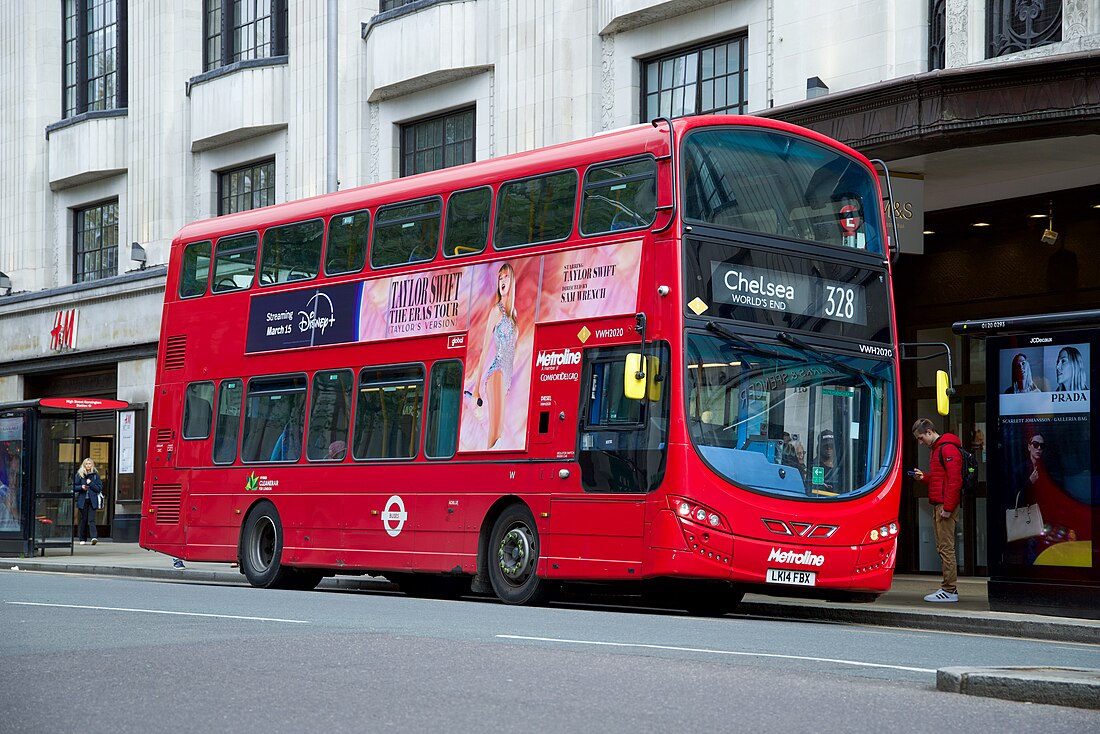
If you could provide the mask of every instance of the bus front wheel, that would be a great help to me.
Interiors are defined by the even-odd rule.
[[[281,556],[283,544],[283,533],[278,512],[273,505],[265,503],[254,510],[249,516],[242,531],[240,554],[241,569],[249,583],[253,586],[261,588],[285,588],[291,582],[293,571],[281,565]]]
[[[486,561],[491,584],[496,595],[505,603],[516,605],[531,605],[540,603],[548,596],[549,583],[536,574],[540,550],[539,537],[533,516],[527,507],[519,504],[507,507],[493,525]]]

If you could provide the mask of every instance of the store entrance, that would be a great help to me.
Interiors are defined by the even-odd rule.
[[[113,485],[114,479],[114,434],[110,435],[84,436],[79,438],[80,449],[79,454],[81,462],[84,457],[92,458],[103,485],[104,496],[106,500],[96,514],[97,536],[102,537],[110,536],[113,519],[116,493]]]

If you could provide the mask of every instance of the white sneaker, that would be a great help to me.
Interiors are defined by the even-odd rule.
[[[85,545],[85,541],[84,540],[80,540],[82,541],[79,541],[79,545]]]
[[[941,588],[935,592],[925,596],[923,601],[930,602],[957,602],[959,599],[957,592],[951,592],[944,590]]]
[[[92,538],[91,541],[90,541],[92,545],[96,545],[98,541],[97,542],[97,538]]]

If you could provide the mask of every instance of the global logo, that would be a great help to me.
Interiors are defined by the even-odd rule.
[[[388,499],[385,507],[382,513],[382,519],[385,530],[390,537],[396,537],[400,534],[407,519],[407,515],[403,501],[401,497],[397,495],[393,495]]]
[[[307,301],[305,309],[298,312],[299,320],[298,327],[301,332],[317,330],[323,335],[327,327],[335,323],[334,307],[330,298],[324,292],[317,292]]]

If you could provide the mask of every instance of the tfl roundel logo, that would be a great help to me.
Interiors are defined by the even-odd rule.
[[[384,527],[388,535],[392,537],[398,536],[402,530],[407,518],[407,515],[403,501],[401,497],[397,495],[393,495],[388,499],[382,514],[382,519]]]

